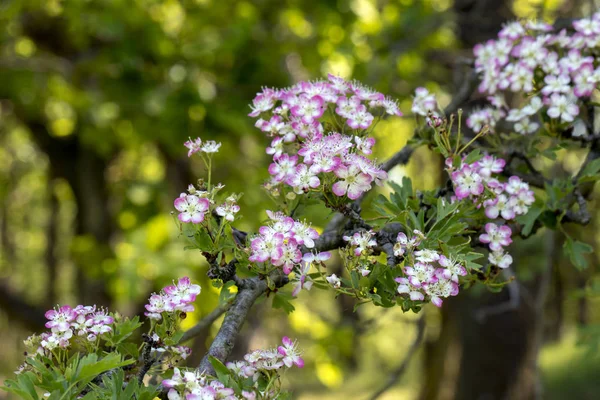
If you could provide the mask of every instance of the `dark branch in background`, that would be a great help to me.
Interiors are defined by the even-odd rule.
[[[500,314],[518,309],[521,299],[521,287],[519,282],[515,279],[506,285],[509,297],[507,301],[501,303],[483,307],[475,311],[474,314],[475,319],[482,325],[488,317]],[[511,267],[503,270],[502,273],[507,280],[515,277],[515,275]]]
[[[225,303],[217,306],[212,312],[207,315],[202,319],[193,327],[186,331],[180,341],[182,343],[187,341],[199,335],[203,331],[208,328],[223,314],[231,308],[232,303]]]
[[[414,149],[412,146],[406,145],[381,165],[381,169],[388,172],[396,166],[399,165],[403,165],[407,164],[411,157],[413,153]]]
[[[410,362],[420,346],[424,336],[425,330],[425,315],[423,312],[417,323],[417,331],[416,336],[407,353],[402,363],[394,370],[392,372],[388,378],[387,382],[370,397],[370,400],[376,400],[389,389],[394,386],[406,371]]]
[[[478,78],[477,74],[474,70],[470,69],[466,74],[465,78],[457,93],[453,97],[451,102],[444,110],[444,114],[448,116],[457,112],[460,107],[468,101],[476,87],[478,83]]]
[[[15,293],[9,288],[9,283],[5,280],[0,280],[0,306],[8,315],[12,319],[19,321],[28,329],[33,331],[37,331],[44,327],[44,326],[47,321],[44,315],[45,311],[41,308],[32,305],[23,300],[23,296]]]

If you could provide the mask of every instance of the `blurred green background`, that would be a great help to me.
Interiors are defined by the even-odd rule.
[[[188,159],[182,143],[190,136],[223,142],[214,176],[231,191],[242,192],[240,229],[254,232],[272,204],[261,188],[270,158],[263,152],[268,141],[247,116],[249,103],[262,86],[282,87],[304,79],[315,79],[330,73],[356,78],[400,100],[402,111],[409,114],[412,90],[422,85],[438,93],[441,104],[447,104],[465,76],[462,60],[470,56],[473,44],[494,37],[505,20],[540,17],[550,22],[558,18],[588,15],[597,6],[590,0],[255,0],[5,0],[0,3],[0,343],[0,382],[10,376],[23,357],[22,338],[43,327],[43,311],[58,303],[104,304],[129,315],[142,312],[147,297],[175,278],[188,275],[204,286],[195,311],[183,322],[187,328],[216,306],[218,293],[205,276],[207,265],[198,253],[183,251],[184,244],[171,215],[173,199],[205,172],[199,160]],[[517,272],[522,282],[522,304],[516,309],[478,321],[473,317],[482,306],[506,300],[508,293],[490,295],[474,289],[447,304],[442,311],[425,308],[426,337],[402,378],[381,399],[498,399],[539,361],[542,372],[526,384],[541,384],[545,399],[600,399],[600,361],[596,351],[599,314],[592,284],[599,258],[592,254],[588,270],[578,273],[560,253],[562,236],[541,231],[532,240],[514,245]],[[306,367],[286,375],[287,385],[299,399],[334,398],[367,399],[388,380],[391,371],[401,364],[415,336],[417,316],[365,306],[353,313],[354,301],[315,290],[301,294],[291,315],[271,308],[271,298],[256,306],[235,349],[238,357],[250,349],[274,345],[283,334],[297,337],[305,351]],[[394,169],[391,180],[409,174],[418,189],[431,189],[440,183],[440,159],[421,148],[406,167]],[[409,117],[386,120],[378,125],[376,157],[381,161],[402,147],[412,133],[414,121]],[[218,323],[193,344],[195,365],[218,329]],[[572,233],[598,248],[596,217],[591,225]],[[563,154],[556,167],[569,171],[582,154]],[[554,265],[547,290],[538,291],[547,263]],[[322,229],[327,214],[317,213],[307,217]],[[465,108],[479,103],[476,94]]]

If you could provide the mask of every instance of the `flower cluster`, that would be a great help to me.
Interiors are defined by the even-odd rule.
[[[305,365],[296,342],[287,337],[283,337],[281,346],[276,349],[257,350],[245,355],[243,361],[228,362],[226,365],[234,378],[242,381],[240,394],[236,395],[235,389],[226,386],[218,380],[207,376],[197,371],[182,371],[178,368],[174,368],[173,378],[162,380],[162,386],[169,389],[168,396],[169,400],[200,400],[225,399],[229,400],[242,399],[253,400],[257,398],[257,392],[261,392],[261,398],[270,399],[277,395],[276,391],[269,392],[259,391],[259,378],[266,375],[276,380],[278,371],[284,368],[290,368],[294,365],[301,368]]]
[[[235,218],[235,214],[240,211],[240,207],[237,203],[237,199],[233,196],[229,196],[224,203],[216,207],[215,212],[226,220],[232,222],[233,222]]]
[[[493,223],[487,223],[485,226],[486,233],[480,235],[479,240],[483,243],[489,244],[490,254],[488,258],[491,264],[495,265],[501,268],[507,268],[511,265],[513,260],[511,255],[503,251],[503,247],[509,246],[512,242],[511,236],[513,231],[506,225],[499,226]]]
[[[196,153],[203,153],[210,154],[218,152],[220,147],[221,147],[221,143],[216,142],[212,140],[206,141],[203,142],[199,137],[194,140],[190,139],[183,144],[189,149],[188,153],[188,157],[190,157]]]
[[[105,309],[94,306],[87,306],[79,305],[74,308],[65,305],[48,311],[44,314],[48,321],[45,325],[51,331],[42,333],[38,338],[31,337],[27,342],[31,342],[35,341],[39,345],[38,352],[43,353],[44,350],[52,351],[58,347],[64,349],[68,348],[75,337],[80,337],[84,338],[89,342],[95,342],[100,335],[113,331],[113,327],[114,319]]]
[[[273,138],[266,152],[274,157],[269,169],[271,180],[270,185],[286,184],[292,187],[295,193],[299,194],[325,187],[333,183],[331,190],[336,196],[355,199],[370,188],[372,183],[380,184],[388,175],[366,156],[371,154],[375,140],[367,136],[367,131],[376,119],[373,113],[379,109],[379,114],[402,115],[395,101],[355,81],[350,82],[330,74],[327,81],[301,82],[287,89],[278,90],[264,89],[253,101],[251,117],[259,117],[254,125]],[[324,123],[326,118],[342,132],[326,133]],[[351,132],[344,133],[349,127]]]
[[[349,242],[349,245],[353,248],[353,252],[355,256],[360,257],[358,256],[369,254],[376,245],[377,247],[377,242],[375,239],[375,233],[372,231],[360,231],[355,233],[351,236],[343,236],[343,240]]]
[[[283,213],[267,211],[271,223],[266,226],[261,226],[259,230],[259,235],[255,236],[251,241],[251,253],[249,259],[250,261],[259,263],[270,262],[271,264],[282,268],[285,274],[289,274],[295,265],[299,265],[302,260],[301,246],[308,248],[314,248],[316,240],[319,236],[318,232],[305,222],[296,221],[290,217],[285,216]]]
[[[429,93],[428,89],[420,87],[415,90],[415,97],[414,97],[411,110],[414,114],[424,116],[428,116],[430,112],[435,112],[437,106],[437,102],[434,94]]]
[[[525,215],[535,200],[534,194],[528,184],[516,176],[511,176],[507,182],[500,182],[493,174],[499,174],[504,170],[505,160],[487,155],[472,164],[461,163],[460,167],[456,169],[452,166],[452,161],[447,159],[447,164],[454,187],[456,199],[460,200],[468,198],[478,205],[484,207],[486,217],[493,221],[499,218],[507,221],[512,220],[518,215]],[[493,264],[506,269],[512,262],[512,257],[504,252],[502,248],[491,243],[497,243],[494,238],[497,232],[489,232],[481,236],[480,240],[484,243],[490,243],[491,253],[488,260]],[[508,234],[506,246],[510,243],[511,229],[507,226],[501,226],[499,231],[503,237]],[[493,224],[486,224],[486,232],[489,226],[497,226]]]
[[[295,298],[302,289],[310,290],[313,284],[309,274],[312,264],[322,263],[327,260],[331,257],[331,253],[327,252],[316,253],[307,253],[303,255],[302,262],[296,269],[295,283],[292,294]]]
[[[482,76],[480,92],[490,95],[491,106],[476,112],[467,121],[467,125],[477,132],[484,123],[492,128],[501,117],[514,124],[515,131],[522,134],[530,134],[538,129],[539,123],[534,121],[537,115],[564,123],[572,123],[581,110],[577,100],[589,98],[600,81],[600,68],[595,56],[600,45],[600,12],[591,17],[578,20],[573,23],[574,34],[569,33],[566,29],[554,34],[552,26],[543,23],[513,22],[506,25],[500,32],[497,40],[492,40],[474,47],[476,71]],[[504,91],[524,94],[517,108],[509,108],[504,99]]]
[[[416,301],[424,301],[426,295],[435,306],[441,307],[444,298],[458,294],[459,290],[459,276],[463,276],[467,275],[467,270],[458,261],[440,254],[437,251],[428,249],[416,250],[421,240],[421,236],[416,236],[408,240],[404,233],[399,233],[397,240],[398,249],[403,249],[402,253],[407,252],[412,253],[410,259],[414,259],[414,264],[404,267],[403,271],[406,276],[395,278],[396,282],[399,283],[397,290],[399,294],[408,294],[411,300]]]
[[[194,310],[194,306],[192,304],[201,290],[199,285],[191,283],[188,277],[178,279],[178,283],[166,287],[158,294],[155,293],[150,296],[148,304],[144,305],[147,311],[144,313],[149,319],[158,320],[162,320],[162,313],[173,313],[178,311],[185,312],[190,312]]]

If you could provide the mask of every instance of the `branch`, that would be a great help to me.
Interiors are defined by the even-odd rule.
[[[214,357],[223,362],[225,362],[233,349],[237,337],[253,304],[267,289],[267,282],[257,277],[253,277],[244,279],[234,300],[232,306],[227,313],[217,335],[211,345],[207,353],[203,358],[198,368],[210,374],[215,373],[209,360],[210,356]]]
[[[0,280],[0,306],[8,315],[11,319],[13,318],[19,321],[27,328],[34,331],[37,331],[45,325],[46,321],[44,314],[44,310],[28,303],[19,295],[10,290],[7,280]]]
[[[457,93],[454,96],[452,100],[448,106],[444,110],[444,114],[448,116],[458,111],[459,108],[468,100],[475,89],[477,85],[478,81],[478,77],[476,72],[472,69],[470,69]]]
[[[223,314],[231,308],[232,303],[228,302],[228,303],[221,304],[201,320],[193,327],[186,331],[180,341],[182,343],[187,341],[197,336],[203,331],[209,327]]]
[[[402,149],[397,152],[391,157],[381,165],[381,169],[388,172],[396,166],[401,165],[407,164],[414,151],[413,146],[405,145]]]
[[[517,279],[515,279],[506,285],[509,297],[507,301],[494,305],[481,307],[474,312],[475,319],[482,325],[488,317],[501,314],[518,309],[521,297],[520,290],[520,285]],[[510,267],[502,271],[507,279],[511,279],[515,275]]]
[[[405,372],[412,358],[418,349],[424,336],[425,328],[425,323],[424,312],[418,320],[417,329],[417,334],[406,355],[403,361],[390,375],[387,382],[370,397],[370,400],[375,400],[397,383],[397,382]]]

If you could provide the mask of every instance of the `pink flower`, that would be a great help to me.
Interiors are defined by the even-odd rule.
[[[360,232],[356,232],[351,236],[343,236],[343,240],[348,241],[350,245],[354,247],[354,254],[357,256],[370,252],[371,249],[378,244],[374,238],[374,233],[371,231],[362,231]]]
[[[292,297],[296,297],[302,289],[310,290],[313,284],[313,283],[310,279],[309,274],[311,267],[311,262],[307,262],[305,258],[304,261],[301,265],[299,272],[297,275],[297,280],[292,291]]]
[[[500,250],[501,251],[495,251],[490,253],[488,257],[488,259],[490,263],[499,267],[503,269],[507,268],[511,265],[513,260],[511,255]]]
[[[294,105],[290,110],[293,115],[301,118],[304,123],[310,123],[314,120],[319,118],[323,115],[324,111],[324,101],[320,96],[316,96],[310,97],[306,94],[302,94],[299,98],[298,104]]]
[[[75,319],[77,315],[75,311],[68,305],[65,305],[57,309],[50,310],[45,313],[45,317],[49,320],[45,325],[45,327],[51,329],[55,332],[65,332],[70,330],[70,326],[71,322]]]
[[[354,137],[356,144],[356,148],[361,152],[368,155],[372,153],[372,147],[373,147],[375,143],[375,139],[370,137],[368,138],[362,139],[358,136],[354,136]]]
[[[449,279],[457,283],[459,280],[458,276],[467,276],[467,271],[465,267],[461,265],[455,260],[446,257],[442,254],[438,262],[443,268],[442,273],[445,279]]]
[[[457,283],[451,280],[444,278],[442,271],[437,274],[438,279],[424,285],[424,290],[427,295],[430,296],[432,302],[435,306],[440,307],[442,306],[443,299],[452,296],[456,296],[459,291],[459,287]]]
[[[183,145],[189,149],[188,153],[188,157],[190,157],[195,153],[201,151],[202,141],[199,137],[193,140],[191,139],[185,142]]]
[[[333,184],[332,189],[333,193],[338,196],[343,196],[347,193],[349,199],[356,200],[363,192],[369,191],[372,180],[370,176],[360,171],[360,169],[354,165],[348,167],[344,165],[340,165],[335,171],[336,176],[342,179],[344,179]]]
[[[316,174],[310,170],[306,164],[301,164],[295,167],[295,171],[288,176],[287,182],[289,185],[294,187],[296,193],[300,194],[320,186],[320,181]]]
[[[279,346],[277,350],[283,357],[283,361],[285,365],[289,368],[295,365],[300,368],[304,367],[304,360],[300,357],[301,353],[298,348],[297,342],[292,340],[287,336],[283,337],[282,342],[283,346]]]
[[[483,243],[487,243],[491,251],[498,251],[502,250],[502,247],[510,245],[512,242],[511,236],[512,234],[511,228],[506,225],[498,226],[493,223],[488,223],[484,226],[487,233],[480,235],[479,240]]]
[[[274,163],[270,164],[268,170],[270,175],[271,174],[276,182],[280,182],[284,181],[294,173],[296,164],[298,159],[298,156],[290,156],[287,154],[282,154],[282,155],[274,159]]]
[[[489,155],[487,155],[477,162],[478,171],[476,172],[483,177],[487,178],[491,177],[492,172],[497,174],[502,172],[506,163],[505,160],[499,158],[499,159]]]
[[[184,277],[179,279],[177,284],[175,284],[168,286],[163,289],[165,293],[171,296],[180,298],[184,302],[191,302],[195,301],[196,297],[201,291],[201,287],[196,284],[192,284],[188,277]]]
[[[414,287],[410,282],[409,279],[400,277],[399,278],[395,278],[395,280],[399,285],[396,291],[400,294],[409,294],[410,299],[413,301],[420,301],[424,300],[424,294],[419,291],[419,288]]]
[[[222,217],[226,220],[232,222],[235,218],[235,214],[240,211],[240,207],[235,202],[235,198],[228,198],[225,203],[217,207],[215,210],[217,214]]]
[[[477,196],[483,193],[484,190],[484,186],[482,182],[482,177],[468,165],[466,165],[460,170],[453,172],[451,176],[455,186],[455,192],[456,196],[459,200],[467,197],[471,195]]]
[[[342,96],[337,99],[336,103],[337,107],[335,110],[337,114],[347,119],[351,117],[356,111],[361,104],[360,100],[357,96],[353,96],[349,98],[345,97],[346,96]]]
[[[177,218],[182,222],[186,223],[190,222],[195,223],[200,223],[204,221],[204,217],[209,208],[210,204],[209,200],[205,198],[200,198],[194,195],[186,195],[184,194],[174,201],[174,206],[180,213]]]
[[[560,118],[562,122],[573,122],[575,117],[579,114],[579,107],[570,99],[566,96],[555,93],[550,97],[549,103],[549,107],[547,113],[549,117],[557,119]]]
[[[436,270],[432,265],[422,262],[418,262],[411,267],[405,267],[404,271],[408,278],[408,280],[413,287],[417,288],[421,288],[424,284],[435,281],[437,279],[435,274]]]
[[[248,115],[252,117],[257,117],[260,113],[265,112],[271,109],[275,104],[275,95],[274,97],[275,92],[273,90],[269,90],[259,94],[253,99],[253,103],[251,106],[252,112]]]
[[[496,199],[492,200],[487,200],[484,202],[485,212],[486,216],[491,219],[496,219],[500,214],[504,220],[509,220],[515,218],[515,213],[516,199],[513,197],[509,198],[503,194],[499,194]]]
[[[369,113],[364,105],[361,105],[348,117],[347,122],[348,126],[353,129],[367,129],[371,124],[374,118],[372,114]]]

